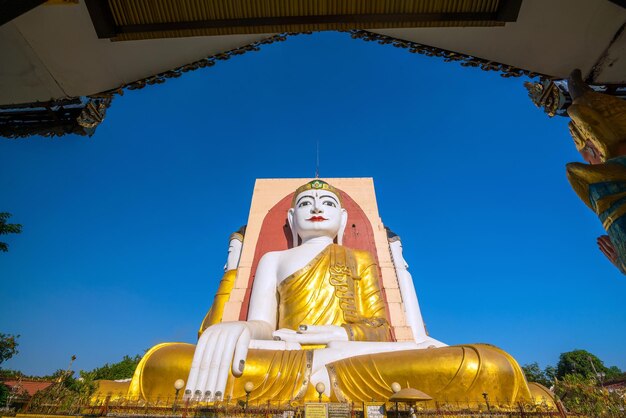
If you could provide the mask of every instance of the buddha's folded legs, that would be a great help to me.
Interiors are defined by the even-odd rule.
[[[254,389],[250,396],[250,401],[283,400],[303,399],[307,389],[311,368],[313,352],[308,350],[295,350],[287,351],[251,349],[248,353],[248,358],[243,375],[239,378],[229,377],[225,392],[219,395],[226,400],[246,399],[244,387],[246,382],[253,382]],[[173,398],[175,392],[173,384],[178,379],[184,379],[188,376],[195,349],[194,345],[182,343],[166,343],[157,345],[147,352],[137,367],[129,388],[128,397],[154,401],[158,398],[162,399]],[[191,394],[196,398],[204,399],[208,395],[216,394]]]
[[[382,400],[388,399],[392,394],[390,387],[393,382],[397,382],[403,387],[411,387],[427,393],[435,400],[442,402],[467,401],[479,401],[483,399],[483,393],[487,393],[490,399],[504,405],[511,405],[519,401],[531,401],[530,392],[522,370],[514,359],[505,352],[493,346],[481,345],[465,345],[459,346],[363,355],[349,358],[332,363],[327,366],[329,371],[334,392],[339,400],[357,401]]]
[[[195,345],[183,343],[162,343],[153,347],[144,354],[135,371],[128,390],[128,397],[132,399],[141,399],[156,402],[158,398],[165,401],[169,398],[172,400],[175,394],[174,383],[177,379],[185,379],[191,366]]]
[[[521,368],[511,356],[496,347],[484,345],[465,345],[448,347],[362,355],[337,361],[327,365],[332,384],[332,399],[343,401],[356,401],[387,400],[392,394],[390,387],[393,382],[421,390],[440,402],[461,401],[481,401],[485,391],[491,400],[500,404],[512,405],[520,401],[531,401],[531,395]],[[253,402],[301,400],[300,401],[316,400],[315,382],[310,382],[314,350],[279,351],[275,350],[250,350],[243,376],[229,379],[223,398],[233,400],[246,398],[244,384],[251,381],[255,387],[249,398]],[[189,371],[194,350],[194,345],[179,343],[157,345],[148,352],[138,367],[129,390],[129,396],[150,399],[172,397],[174,393],[173,384],[176,379],[185,378]]]

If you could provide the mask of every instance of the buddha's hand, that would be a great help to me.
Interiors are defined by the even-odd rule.
[[[597,243],[599,248],[604,255],[616,266],[618,265],[617,260],[618,262],[618,255],[616,250],[613,244],[608,235],[603,235],[597,238]]]
[[[349,341],[346,330],[342,326],[328,325],[300,325],[298,331],[284,328],[285,329],[279,329],[273,333],[274,338],[289,342],[296,342],[302,344],[327,344],[332,341]]]
[[[262,339],[270,337],[271,329],[270,325],[259,321],[238,321],[220,323],[209,327],[203,333],[199,339],[195,350],[184,396],[188,399],[193,397],[194,399],[211,400],[219,399],[223,396],[228,376],[228,369],[232,362],[232,374],[238,378],[243,373],[247,356],[249,343],[252,338]]]

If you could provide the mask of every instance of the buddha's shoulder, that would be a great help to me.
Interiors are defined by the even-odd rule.
[[[259,260],[259,267],[264,266],[272,265],[276,265],[280,260],[284,251],[271,251],[262,255],[260,259]]]
[[[260,258],[259,263],[272,263],[270,264],[278,263],[293,256],[295,252],[293,248],[288,249],[272,251],[267,252]]]

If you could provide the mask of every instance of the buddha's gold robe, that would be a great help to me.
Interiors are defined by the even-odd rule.
[[[278,286],[279,307],[278,312],[278,328],[298,329],[301,324],[310,325],[334,325],[344,327],[351,341],[391,341],[391,333],[379,284],[378,267],[368,251],[353,250],[334,244],[327,247],[306,266],[283,280]]]
[[[225,305],[229,298],[235,282],[237,270],[234,269],[226,271],[221,280],[215,295],[213,303],[206,315],[202,323],[198,332],[198,339],[207,327],[221,322],[222,320]]]
[[[390,387],[393,381],[421,390],[437,400],[480,401],[485,391],[492,400],[511,405],[515,402],[531,400],[530,391],[520,367],[512,357],[496,347],[484,345],[469,345],[362,355],[327,364],[332,386],[332,400],[351,401],[387,400],[392,394]],[[378,268],[369,253],[331,244],[306,266],[281,282],[276,290],[279,301],[278,328],[298,329],[298,325],[337,325],[345,328],[351,340],[379,342],[391,341],[391,333],[378,281]],[[253,349],[249,351],[243,376],[238,379],[230,375],[223,398],[245,399],[244,383],[251,381],[255,388],[250,397],[250,401],[263,401],[316,400],[318,396],[310,379],[314,349],[286,351]],[[171,343],[156,346],[146,354],[137,368],[129,389],[129,396],[147,398],[171,396],[173,382],[188,375],[195,347],[191,344]]]

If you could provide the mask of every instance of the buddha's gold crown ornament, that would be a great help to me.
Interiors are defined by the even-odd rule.
[[[315,179],[297,188],[293,196],[291,206],[294,207],[295,205],[296,199],[299,194],[305,191],[312,190],[325,190],[331,192],[336,195],[339,200],[340,204],[342,204],[341,197],[339,190],[334,187],[323,180]]]
[[[229,242],[233,240],[234,239],[241,241],[243,244],[246,229],[248,225],[244,225],[237,231],[231,234],[229,238]]]

